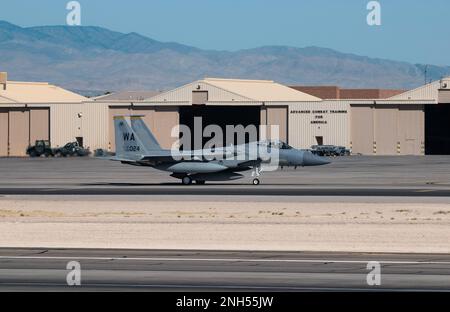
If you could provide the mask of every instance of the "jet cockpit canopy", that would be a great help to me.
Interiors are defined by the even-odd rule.
[[[266,146],[270,148],[276,148],[282,150],[289,150],[294,148],[282,141],[278,140],[265,140],[260,143],[261,145]]]

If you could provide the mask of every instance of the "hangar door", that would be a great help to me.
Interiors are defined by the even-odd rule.
[[[423,105],[399,105],[398,118],[399,118],[398,133],[399,153],[402,155],[421,155],[424,153],[423,148],[425,139],[424,135],[425,131],[424,126],[425,119],[424,118],[424,110]]]
[[[369,105],[351,105],[351,139],[352,149],[353,153],[358,153],[368,155],[373,154],[374,150],[374,125],[373,110],[373,106]]]
[[[191,148],[203,148],[207,142],[211,140],[212,137],[203,137],[201,144],[203,146],[195,146],[194,133],[194,125],[195,117],[202,117],[202,133],[208,125],[217,125],[222,129],[223,135],[223,146],[228,145],[226,141],[226,125],[236,126],[240,125],[244,126],[244,128],[250,125],[256,125],[257,137],[259,137],[259,130],[261,110],[259,106],[217,106],[195,105],[193,106],[180,107],[180,124],[188,126],[191,132]],[[250,137],[247,132],[245,139],[246,143],[250,142]],[[235,145],[238,140],[235,134],[234,143]]]
[[[450,112],[450,105],[446,104],[440,104],[438,105],[426,105],[425,112],[425,149],[427,155],[450,155],[450,124],[449,120]]]
[[[28,110],[9,110],[9,156],[26,156],[26,149],[30,142],[29,139],[29,135],[30,131],[29,126],[29,115],[30,115]]]
[[[9,125],[8,116],[8,111],[4,109],[0,109],[0,157],[3,157],[8,156],[8,129]]]
[[[267,107],[260,111],[263,116],[265,112],[265,117],[262,118],[267,122],[263,123],[270,127],[268,127],[268,132],[267,137],[273,139],[277,139],[273,137],[276,134],[272,134],[270,128],[271,124],[279,127],[279,140],[288,143],[288,131],[287,133],[288,125],[288,107]]]
[[[50,136],[49,129],[50,129],[49,120],[49,108],[35,108],[29,109],[10,108],[0,110],[0,156],[25,156],[27,147],[31,144],[34,144],[36,140],[49,140]]]
[[[375,140],[376,154],[381,155],[395,155],[399,152],[397,151],[398,141],[397,139],[398,135],[398,107],[391,105],[377,105],[375,111],[375,119],[374,124],[375,136],[374,134]]]
[[[148,127],[150,129],[162,148],[166,149],[170,149],[174,142],[179,138],[171,138],[171,132],[173,127],[179,124],[179,115],[177,107],[144,106],[137,107],[137,106],[132,107],[128,106],[115,106],[109,108],[109,142],[110,150],[115,151],[115,139],[114,122],[113,117],[117,115],[143,115],[143,119]]]
[[[351,139],[353,152],[368,155],[423,155],[422,147],[424,139],[424,114],[422,105],[351,105]]]

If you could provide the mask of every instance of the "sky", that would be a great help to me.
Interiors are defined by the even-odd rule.
[[[136,32],[160,41],[176,42],[204,49],[223,50],[232,51],[269,45],[284,45],[297,47],[316,46],[330,48],[343,52],[361,55],[416,63],[440,65],[450,65],[450,26],[448,19],[450,8],[450,0],[379,0],[381,7],[381,26],[369,26],[367,20],[369,0],[127,0],[77,0],[81,5],[81,26],[99,26],[122,32]],[[21,0],[8,1],[1,0],[0,19],[22,26],[64,25],[69,11],[65,8],[69,0],[41,0],[37,1]]]

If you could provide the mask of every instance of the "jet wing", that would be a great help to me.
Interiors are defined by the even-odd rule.
[[[258,165],[261,164],[261,160],[259,159],[255,159],[257,160],[252,160],[241,162],[237,165],[240,167],[253,167]]]
[[[102,157],[102,159],[106,159],[114,161],[143,163],[150,163],[154,164],[159,163],[169,163],[178,162],[181,160],[187,162],[195,162],[204,161],[205,158],[210,159],[214,159],[214,158],[226,160],[227,158],[236,156],[236,152],[228,150],[219,147],[216,151],[206,150],[178,151],[173,152],[170,150],[157,150],[148,152],[145,154],[138,155],[134,155],[129,158],[121,156],[107,157]]]
[[[217,156],[220,159],[226,159],[234,154],[224,151],[218,151],[214,152],[207,150],[203,150],[172,152],[169,150],[163,150],[161,151],[155,151],[150,154],[142,155],[142,158],[137,161],[144,162],[174,162],[182,160],[187,162],[192,161],[203,161],[206,156],[208,159],[212,159]]]

